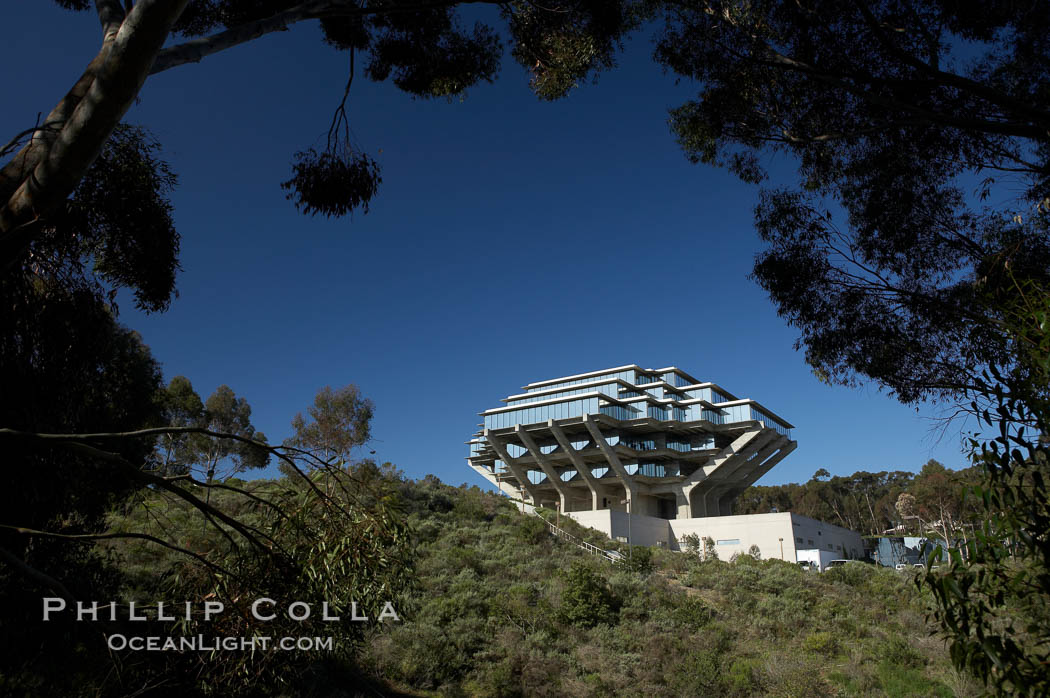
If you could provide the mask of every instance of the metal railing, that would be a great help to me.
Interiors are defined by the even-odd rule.
[[[619,553],[611,552],[587,542],[561,528],[547,519],[540,513],[539,508],[520,499],[510,498],[516,505],[521,507],[521,513],[534,515],[542,520],[547,526],[550,534],[563,539],[591,554],[596,555],[612,563],[619,562],[623,559]]]
[[[548,528],[549,532],[553,535],[564,539],[591,554],[597,555],[606,560],[614,563],[619,561],[619,557],[614,555],[603,549],[581,539],[542,517],[539,513],[534,511],[533,514],[544,520]]]

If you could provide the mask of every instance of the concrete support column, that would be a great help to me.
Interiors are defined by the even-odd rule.
[[[548,420],[548,426],[561,448],[569,457],[577,471],[590,489],[592,501],[591,510],[598,510],[600,486],[596,478],[594,478],[589,466],[586,465],[578,453],[573,447],[563,431],[553,420]]]
[[[749,457],[761,444],[753,444],[754,440],[761,434],[762,429],[755,429],[744,433],[723,449],[707,464],[699,467],[676,487],[676,500],[679,505],[679,516],[683,518],[693,518],[707,516],[717,512],[717,502],[713,506],[713,511],[708,508],[705,496],[714,483],[710,482],[723,467],[730,466],[742,456]],[[687,515],[682,517],[683,509]],[[677,496],[681,493],[681,499]]]
[[[777,452],[760,463],[732,490],[727,495],[730,500],[738,496],[745,489],[750,486],[793,451],[797,446],[797,442],[791,441],[782,445]]]
[[[509,455],[502,440],[495,436],[487,429],[484,432],[485,438],[493,447],[503,462],[507,464],[508,468],[519,484],[519,488],[523,497],[526,492],[532,500],[534,506],[539,506],[538,490],[528,479],[525,469],[517,460]]]
[[[635,512],[631,504],[637,500],[637,485],[626,471],[614,450],[609,445],[591,415],[587,414],[584,418],[584,424],[603,453],[609,465],[620,481],[625,491],[628,508],[628,512]]]
[[[692,518],[692,512],[687,494],[681,486],[675,486],[673,491],[677,508],[677,517],[681,519]]]
[[[518,424],[514,428],[516,434],[528,450],[547,477],[559,495],[561,512],[568,512],[569,488],[560,478],[557,472],[537,446],[535,442],[522,425]]]
[[[709,515],[729,515],[732,500],[743,490],[738,486],[742,478],[746,478],[748,473],[758,467],[763,461],[783,447],[787,442],[786,438],[771,431],[757,437],[740,453],[740,457],[732,463],[724,464],[715,475],[710,490],[705,493],[705,505]]]

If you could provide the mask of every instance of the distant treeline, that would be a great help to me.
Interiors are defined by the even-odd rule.
[[[980,483],[980,469],[976,466],[954,471],[932,459],[917,473],[903,471],[857,472],[848,476],[832,476],[822,467],[807,483],[749,487],[734,504],[734,514],[768,513],[773,510],[791,512],[848,528],[866,535],[880,535],[890,531],[912,535],[935,535],[939,537],[954,537],[977,523],[977,511],[967,490]]]

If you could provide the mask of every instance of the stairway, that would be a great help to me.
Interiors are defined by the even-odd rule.
[[[542,517],[534,508],[532,514],[542,519],[547,526],[551,535],[564,539],[591,554],[599,556],[603,559],[612,563],[620,562],[623,558],[617,553],[611,553],[581,539]]]

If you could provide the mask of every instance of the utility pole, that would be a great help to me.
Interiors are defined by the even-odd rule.
[[[781,559],[784,560],[783,537],[779,537]]]

